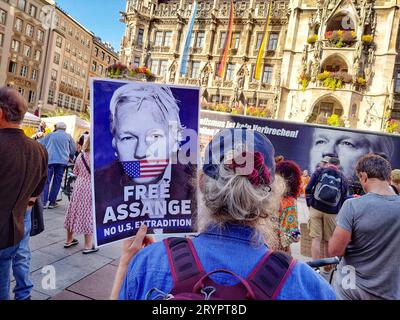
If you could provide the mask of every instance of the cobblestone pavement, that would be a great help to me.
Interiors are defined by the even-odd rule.
[[[83,245],[83,236],[77,236],[80,244],[69,249],[64,249],[63,246],[65,241],[66,233],[63,226],[66,209],[68,204],[65,198],[56,209],[44,211],[45,225],[45,230],[42,234],[30,239],[30,245],[32,253],[31,271],[31,279],[34,285],[32,296],[32,300],[45,300],[49,299],[60,300],[99,300],[108,299],[117,267],[120,254],[121,243],[119,243],[102,248],[96,253],[88,255],[82,255]],[[308,218],[308,213],[303,199],[299,199],[300,223],[306,222]],[[310,259],[300,255],[300,244],[292,245],[292,253],[295,258],[305,261]],[[49,270],[55,270],[55,287],[52,288],[48,278]],[[11,291],[14,285],[14,279],[11,286]]]
[[[65,242],[66,232],[63,226],[66,211],[68,203],[65,197],[58,208],[50,210],[44,210],[45,230],[42,234],[30,238],[30,246],[32,253],[32,258],[30,271],[31,275],[31,279],[34,285],[32,296],[32,300],[44,300],[52,298],[57,298],[61,292],[64,299],[107,299],[110,293],[111,287],[117,264],[116,262],[120,255],[120,244],[112,245],[106,248],[102,248],[99,252],[88,255],[82,254],[84,240],[82,235],[75,237],[81,242],[77,246],[67,249],[63,248]],[[55,288],[51,286],[51,283],[46,275],[50,274],[50,270],[55,270]],[[90,284],[81,281],[84,279],[91,279],[94,275],[97,288],[92,288]],[[85,290],[81,290],[80,284],[86,285]],[[98,274],[102,275],[106,274],[106,277],[99,277]],[[14,285],[12,280],[11,291]],[[65,288],[69,291],[64,292]]]

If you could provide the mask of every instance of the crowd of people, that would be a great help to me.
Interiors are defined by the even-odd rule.
[[[390,162],[380,155],[371,153],[363,156],[356,163],[354,173],[365,193],[356,195],[349,192],[349,173],[344,173],[338,156],[324,156],[311,176],[294,162],[275,155],[275,148],[265,135],[248,129],[224,129],[214,137],[205,150],[210,159],[216,159],[215,153],[218,149],[218,162],[203,163],[195,188],[200,192],[198,207],[197,237],[176,238],[154,243],[144,224],[134,239],[125,241],[111,295],[111,299],[134,300],[211,298],[216,299],[309,300],[358,299],[400,299],[400,269],[397,264],[400,259],[400,196],[400,170],[392,170]],[[73,193],[67,209],[64,226],[67,234],[64,247],[69,248],[79,244],[75,234],[84,234],[83,255],[96,252],[92,239],[93,231],[90,153],[90,138],[87,132],[76,143],[67,132],[65,123],[58,123],[52,133],[45,135],[40,127],[34,139],[26,137],[19,127],[28,108],[26,102],[13,88],[0,88],[0,231],[0,300],[9,298],[11,268],[16,281],[14,296],[16,300],[30,299],[32,284],[29,278],[30,251],[29,242],[32,209],[39,197],[47,210],[55,209],[64,173],[71,160],[75,163],[73,172],[77,177]],[[311,253],[313,259],[336,256],[341,257],[333,287],[305,263],[291,257],[291,245],[301,240],[298,214],[297,199],[304,195],[310,214],[308,235],[312,238]],[[254,164],[251,172],[244,174],[239,159],[244,156]],[[348,285],[349,270],[354,270],[354,285]],[[228,137],[241,137],[238,149],[238,141]]]

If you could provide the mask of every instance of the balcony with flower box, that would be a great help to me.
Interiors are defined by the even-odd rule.
[[[355,31],[345,30],[336,30],[332,31],[327,31],[324,36],[323,43],[324,43],[324,47],[333,48],[354,47],[357,41],[356,33]]]
[[[324,53],[325,57],[317,74],[313,73],[317,70],[313,69],[311,70],[303,67],[303,71],[298,78],[298,82],[301,86],[304,92],[310,85],[314,88],[326,88],[332,90],[354,90],[360,92],[366,89],[367,83],[365,77],[364,70],[359,68],[356,75],[353,66],[349,66],[347,61],[352,61],[354,49],[346,48],[340,50],[348,50],[351,52],[342,52],[338,53],[335,49],[326,49]],[[348,73],[350,69],[352,72]],[[308,41],[309,43],[313,41]]]
[[[342,90],[347,91],[354,90],[360,92],[365,90],[367,83],[363,76],[361,75],[354,77],[350,74],[344,71],[332,72],[325,70],[317,75],[317,78],[313,85],[311,85],[311,78],[305,74],[300,75],[298,82],[302,87],[304,92],[308,87],[321,88],[325,88],[333,91]]]

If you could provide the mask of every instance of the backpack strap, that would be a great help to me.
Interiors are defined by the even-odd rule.
[[[84,153],[81,153],[81,158],[84,165],[89,174],[91,174],[91,171],[89,166],[84,156]]]
[[[174,282],[174,287],[171,294],[183,292],[192,292],[194,285],[206,274],[202,265],[201,264],[192,242],[190,239],[182,238],[170,238],[164,240],[168,256],[171,271]]]
[[[290,256],[282,252],[275,252],[269,251],[260,261],[247,278],[247,280],[253,287],[258,300],[275,300],[278,296],[281,290],[297,261]]]

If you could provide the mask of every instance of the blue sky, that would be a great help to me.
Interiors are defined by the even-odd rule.
[[[105,42],[110,42],[117,52],[119,49],[121,39],[125,30],[125,25],[119,21],[119,11],[125,11],[126,4],[126,0],[56,0],[57,4],[65,11],[98,36]]]

